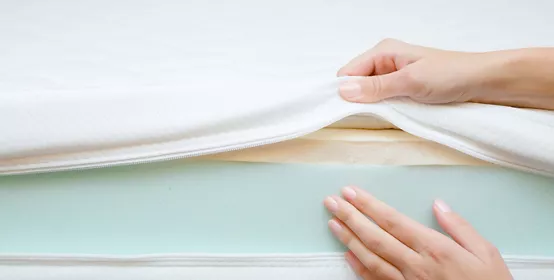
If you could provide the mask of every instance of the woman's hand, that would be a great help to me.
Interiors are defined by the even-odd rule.
[[[462,218],[456,214],[442,201],[436,201],[433,210],[440,225],[452,239],[432,229],[426,227],[405,216],[361,189],[354,187],[345,187],[342,192],[344,199],[337,196],[332,196],[325,199],[324,204],[336,218],[329,221],[329,227],[339,240],[349,248],[346,258],[356,273],[366,280],[375,279],[399,280],[513,280],[510,273],[497,249],[483,238]]]
[[[370,103],[393,97],[409,97],[415,101],[425,103],[475,102],[546,109],[554,109],[554,48],[535,48],[477,53],[448,51],[413,45],[393,39],[388,39],[381,42],[371,49],[355,58],[338,71],[338,76],[365,76],[342,85],[339,91],[344,99],[351,102]]]

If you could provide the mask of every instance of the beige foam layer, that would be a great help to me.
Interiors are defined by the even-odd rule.
[[[452,149],[430,141],[419,138],[402,131],[392,129],[378,130],[326,128],[309,135],[299,138],[275,144],[202,157],[204,159],[234,161],[260,162],[299,163],[338,163],[384,165],[488,165],[488,163],[474,158]]]
[[[371,129],[375,130],[390,129],[399,129],[389,122],[385,120],[378,117],[373,116],[361,115],[354,115],[343,119],[330,125],[329,128],[339,128],[362,129]]]

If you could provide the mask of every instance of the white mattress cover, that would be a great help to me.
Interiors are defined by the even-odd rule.
[[[546,12],[551,4],[543,1],[521,1],[507,4],[501,1],[446,3],[439,1],[350,1],[337,3],[308,0],[264,2],[241,0],[237,1],[145,1],[140,3],[121,1],[22,1],[1,3],[0,50],[0,174],[42,172],[144,162],[214,153],[291,139],[319,129],[353,114],[377,116],[412,134],[446,145],[483,160],[528,171],[549,175],[554,174],[553,113],[475,104],[428,106],[405,100],[395,100],[369,105],[349,104],[338,98],[335,71],[353,56],[376,43],[385,36],[393,36],[415,43],[470,51],[552,44],[554,40],[551,29],[543,28],[553,21]],[[401,20],[390,20],[390,11]],[[498,2],[506,8],[496,10]]]

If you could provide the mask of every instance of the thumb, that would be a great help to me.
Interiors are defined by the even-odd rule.
[[[347,101],[361,103],[372,103],[393,97],[406,96],[409,91],[409,86],[404,72],[402,70],[383,75],[378,75],[354,79],[343,84],[339,88],[340,96]]]
[[[498,253],[497,249],[480,235],[473,227],[473,226],[458,214],[452,211],[450,207],[442,200],[436,200],[433,207],[434,212],[438,222],[445,232],[451,236],[457,243],[483,261],[489,260],[494,255]]]

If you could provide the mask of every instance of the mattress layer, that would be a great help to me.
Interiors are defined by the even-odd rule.
[[[278,143],[241,150],[200,157],[200,159],[231,161],[262,162],[299,163],[328,164],[358,164],[381,165],[492,165],[489,163],[472,157],[453,149],[428,140],[417,137],[400,130],[392,129],[385,129],[375,130],[376,126],[371,129],[347,129],[331,128],[337,126],[332,126],[299,138]],[[348,123],[338,124],[343,125]]]
[[[344,250],[328,230],[327,221],[330,217],[321,202],[328,195],[338,193],[344,185],[360,186],[424,225],[437,228],[431,209],[433,200],[440,197],[467,219],[506,255],[554,257],[554,247],[551,241],[554,231],[550,215],[554,210],[554,179],[509,170],[493,166],[376,166],[348,164],[264,163],[188,160],[78,171],[0,177],[0,222],[3,226],[0,236],[0,254],[81,254],[90,255],[193,254],[233,254],[316,253],[339,252]]]
[[[255,280],[260,279],[279,280],[283,279],[302,280],[309,279],[332,280],[355,280],[359,279],[345,261],[341,254],[300,254],[298,255],[241,255],[230,256],[174,255],[163,255],[124,257],[78,256],[46,256],[30,258],[23,256],[4,257],[0,256],[0,268],[9,279],[34,279],[36,275],[48,275],[46,279],[68,280],[77,278],[86,280],[91,279],[135,280],[158,279],[162,278],[170,280],[185,279],[210,279]],[[551,279],[554,275],[554,259],[539,260],[535,259],[522,259],[507,257],[506,262],[515,280],[528,280]]]
[[[390,122],[384,119],[380,118],[376,116],[358,115],[352,115],[338,121],[327,126],[329,128],[339,128],[362,129],[376,130],[389,129],[400,129]]]
[[[551,273],[542,263],[554,257],[554,247],[551,241],[554,230],[550,215],[554,209],[553,179],[490,166],[375,166],[346,164],[288,164],[188,160],[90,170],[0,177],[0,222],[3,226],[0,236],[0,275],[10,272],[11,279],[47,279],[43,275],[51,275],[52,279],[98,278],[123,279],[170,279],[174,277],[205,279],[218,278],[220,274],[239,275],[245,279],[253,279],[264,273],[302,277],[329,275],[350,279],[352,275],[339,254],[345,250],[326,228],[329,215],[321,204],[324,196],[338,192],[343,185],[359,185],[426,226],[437,228],[431,209],[433,199],[440,197],[467,219],[506,256],[518,259],[534,257],[534,261],[520,269],[540,267],[540,273]],[[299,268],[303,255],[335,255],[333,259],[307,263],[308,267]],[[186,261],[198,256],[203,256],[200,262]],[[275,255],[289,255],[284,261]]]

